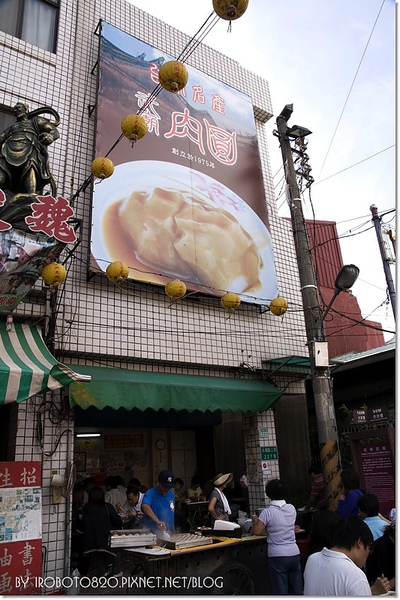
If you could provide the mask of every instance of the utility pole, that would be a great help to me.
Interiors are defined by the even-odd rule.
[[[392,309],[395,321],[396,321],[396,294],[393,280],[392,275],[389,264],[391,261],[390,257],[387,254],[385,246],[382,235],[381,222],[381,217],[379,216],[377,207],[375,205],[371,205],[370,208],[372,215],[372,220],[374,224],[381,256],[386,279],[389,294],[391,302]]]
[[[308,235],[304,218],[288,132],[289,128],[287,122],[293,111],[293,105],[286,105],[276,120],[278,133],[288,189],[288,199],[291,215],[292,225],[299,272],[309,354],[313,393],[315,406],[320,453],[327,507],[331,510],[336,510],[338,498],[341,488],[340,475],[341,467],[336,419],[329,366],[328,347],[325,335],[323,321],[323,313],[320,305],[318,288],[313,265]],[[302,129],[308,133],[312,132],[293,125],[292,132]]]

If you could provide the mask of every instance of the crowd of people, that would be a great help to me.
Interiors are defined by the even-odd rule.
[[[312,509],[312,520],[308,537],[308,551],[305,559],[301,556],[296,537],[298,510],[288,502],[288,488],[280,479],[273,479],[266,484],[265,493],[269,501],[259,515],[252,515],[252,535],[265,535],[267,539],[267,571],[270,591],[274,595],[343,596],[381,595],[395,590],[395,509],[391,510],[390,519],[383,517],[379,510],[379,500],[374,494],[366,493],[361,489],[357,473],[352,469],[344,469],[341,474],[343,493],[339,498],[336,512],[326,509],[321,470],[313,465],[309,471],[311,478],[311,489],[306,508]],[[219,473],[204,485],[198,476],[194,475],[188,488],[184,489],[184,481],[169,470],[162,470],[153,488],[147,489],[136,479],[131,479],[125,488],[121,477],[107,476],[101,488],[90,478],[75,486],[73,505],[73,550],[77,558],[77,566],[81,574],[88,574],[93,554],[101,553],[104,560],[104,571],[117,576],[120,572],[118,558],[110,545],[110,530],[145,528],[155,533],[158,539],[167,539],[173,532],[190,531],[187,508],[190,503],[205,504],[201,524],[213,525],[217,520],[236,520],[239,510],[248,508],[244,485],[234,481],[233,473]]]
[[[260,515],[252,517],[254,535],[267,535],[269,585],[272,595],[341,596],[362,596],[387,594],[395,591],[395,510],[391,510],[391,520],[384,518],[379,511],[379,500],[375,495],[366,493],[361,489],[357,473],[352,469],[344,469],[341,473],[343,492],[339,499],[337,512],[330,511],[324,506],[320,483],[314,483],[322,475],[319,469],[311,468],[309,472],[312,479],[311,493],[306,507],[318,508],[313,515],[309,536],[307,557],[303,566],[295,534],[297,513],[294,506],[286,502],[288,490],[284,483],[276,478],[266,483],[265,492],[270,502]]]
[[[233,474],[217,474],[214,479],[204,484],[196,474],[185,492],[183,480],[168,470],[164,470],[159,473],[155,486],[148,489],[136,478],[131,479],[126,488],[121,477],[108,475],[101,486],[97,485],[94,479],[90,477],[75,485],[73,495],[72,552],[74,565],[82,575],[86,575],[95,563],[95,569],[114,575],[119,573],[120,569],[116,553],[111,550],[111,530],[116,529],[138,529],[143,528],[154,532],[159,539],[166,539],[172,532],[188,532],[193,524],[189,519],[188,504],[202,502],[206,504],[206,509],[198,514],[198,526],[212,523],[217,519],[236,519],[239,509],[246,501],[240,485],[233,480]]]
[[[81,575],[87,575],[91,567],[95,570],[114,575],[118,575],[120,571],[116,553],[112,551],[110,542],[111,530],[118,529],[143,527],[144,516],[141,507],[144,496],[143,487],[137,478],[131,479],[126,488],[121,477],[117,476],[107,476],[104,480],[103,486],[97,485],[95,480],[90,477],[76,484],[73,491],[72,530],[72,549],[73,564],[79,571]]]

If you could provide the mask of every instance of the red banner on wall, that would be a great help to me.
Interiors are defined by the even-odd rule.
[[[26,595],[39,594],[38,582],[42,572],[41,508],[41,462],[27,461],[20,462],[0,462],[0,595]]]

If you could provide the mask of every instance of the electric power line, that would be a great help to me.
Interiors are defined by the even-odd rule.
[[[360,60],[355,74],[348,93],[343,107],[341,112],[329,146],[322,165],[319,175],[320,176],[322,172],[324,167],[331,148],[338,129],[345,110],[357,77],[366,53],[368,47],[377,23],[382,10],[386,0],[383,0],[372,28],[365,47]]]
[[[325,181],[350,169],[360,164],[394,147],[395,147],[394,143],[393,145],[389,146],[386,148],[357,162],[341,170],[321,180],[316,181],[313,185],[316,185]]]

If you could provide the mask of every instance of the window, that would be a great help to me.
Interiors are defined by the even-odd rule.
[[[59,7],[59,0],[0,0],[0,29],[3,31],[27,42],[51,52],[55,52],[57,26]]]
[[[12,124],[15,122],[15,118],[13,114],[13,109],[10,107],[6,107],[2,105],[0,105],[0,134],[7,128]]]

